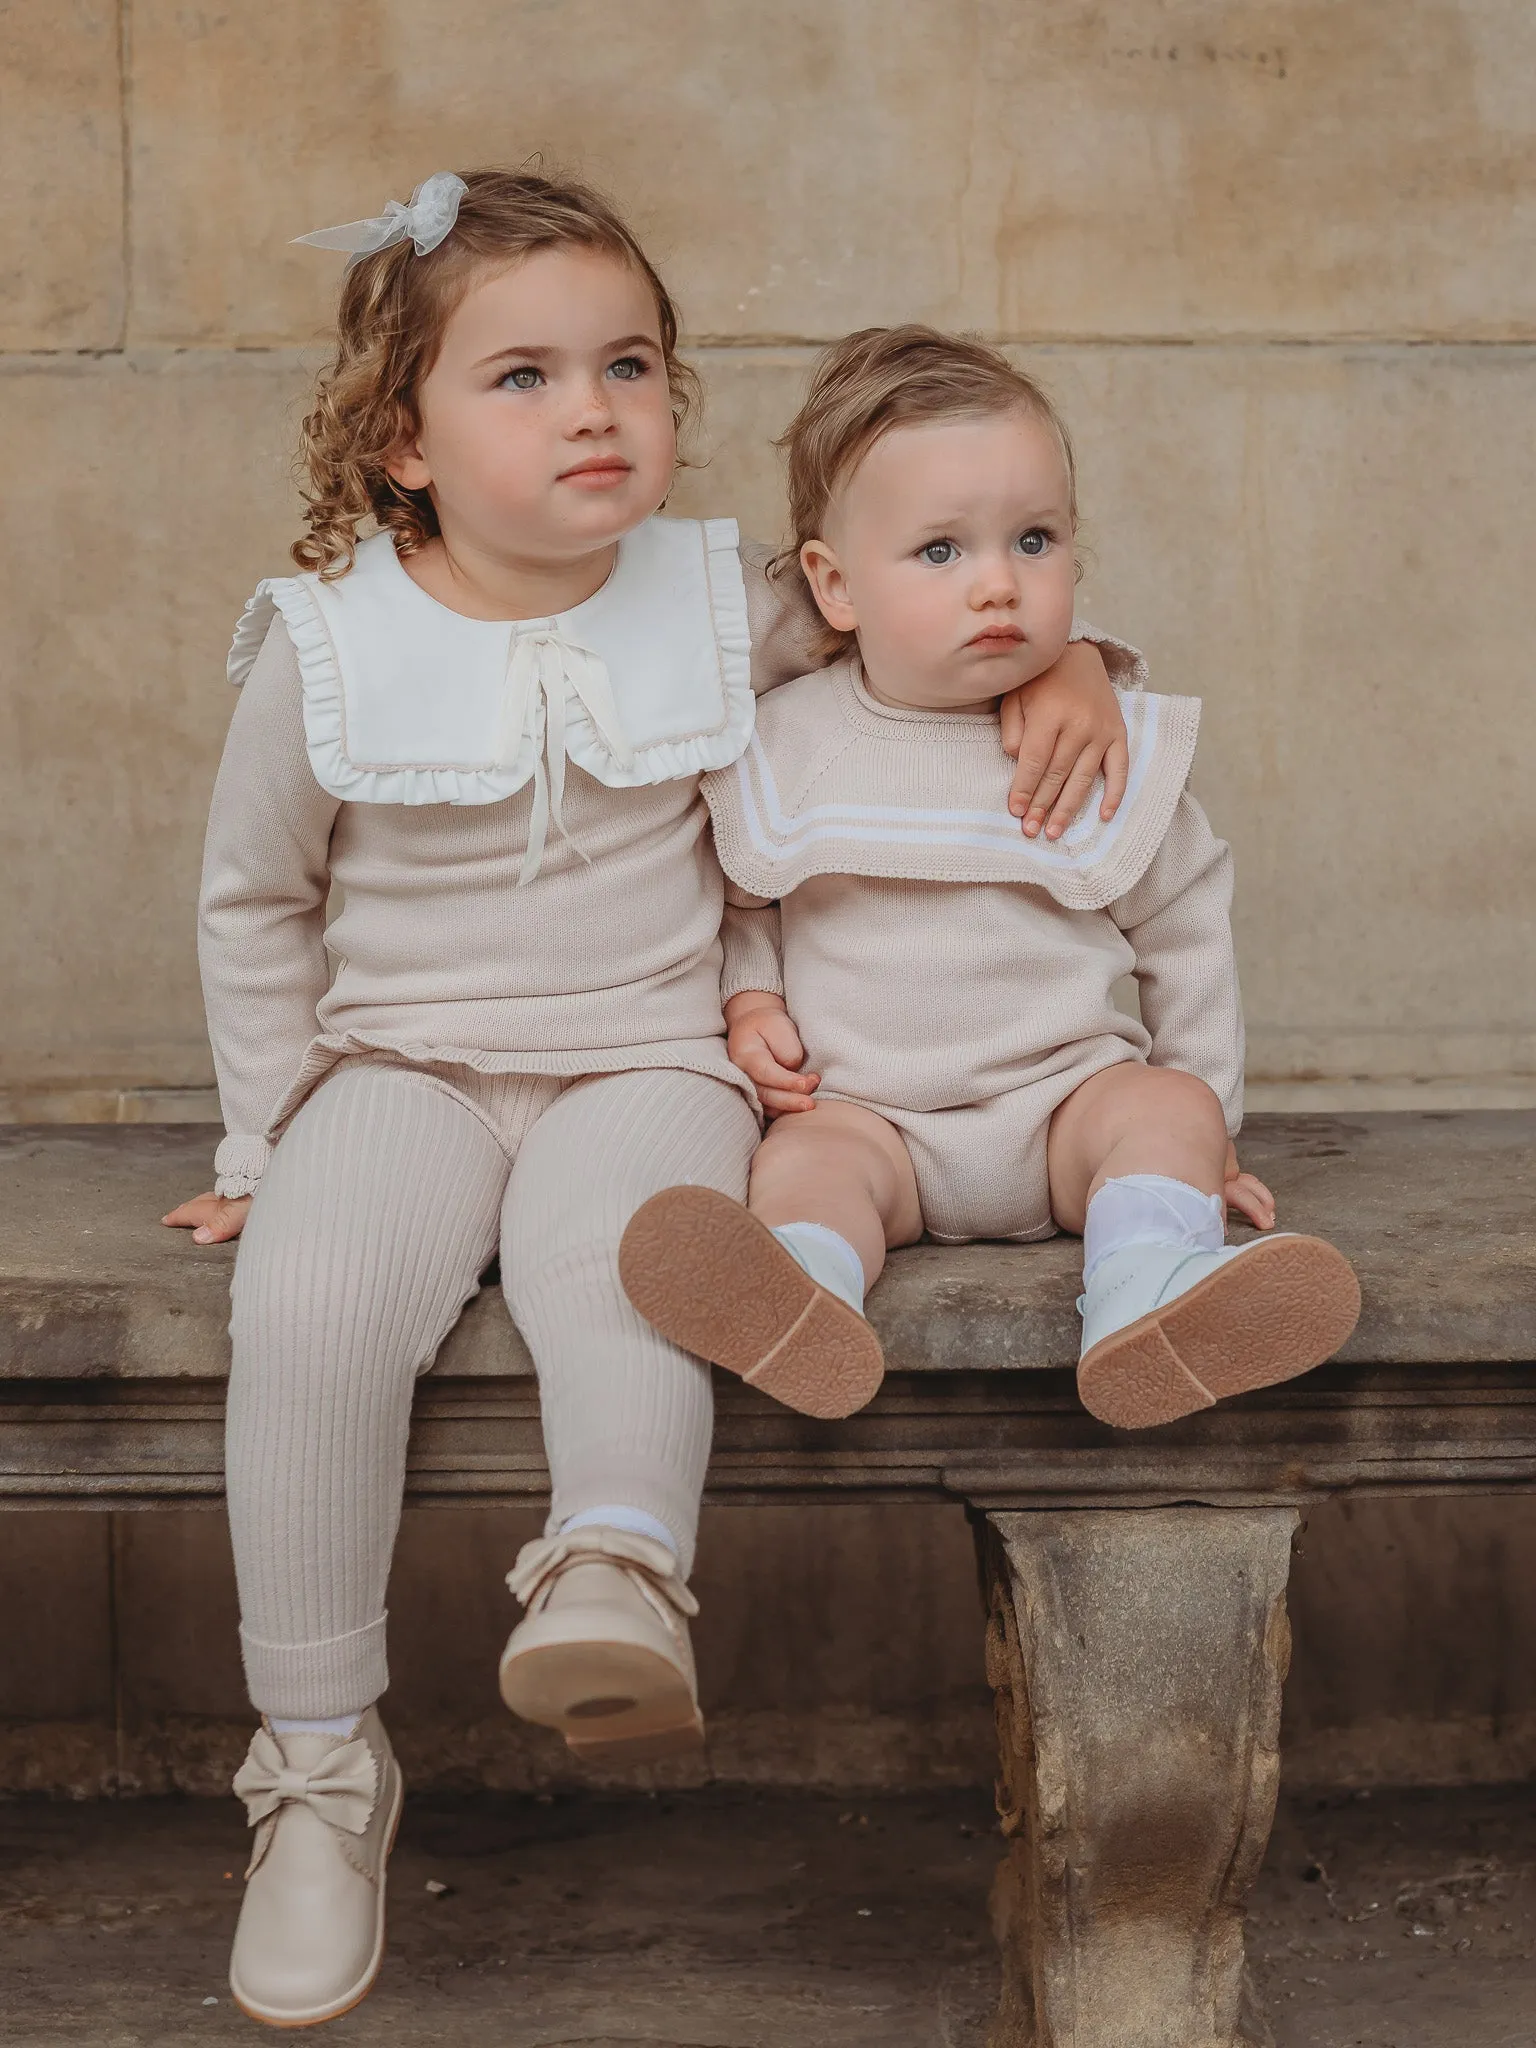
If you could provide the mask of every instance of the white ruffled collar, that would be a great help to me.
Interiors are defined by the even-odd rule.
[[[610,577],[594,595],[561,615],[515,623],[468,619],[440,604],[407,576],[386,533],[361,543],[353,570],[333,584],[310,574],[260,584],[237,627],[229,662],[230,680],[242,683],[275,615],[281,615],[300,659],[308,756],[320,785],[346,801],[408,804],[497,802],[534,781],[537,812],[557,819],[566,759],[611,787],[632,787],[685,778],[738,759],[753,729],[749,630],[735,521],[657,518],[624,536]]]

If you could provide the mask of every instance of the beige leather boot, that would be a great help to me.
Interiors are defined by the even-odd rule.
[[[500,1688],[506,1704],[521,1717],[558,1729],[577,1758],[600,1764],[645,1763],[702,1749],[703,1734],[687,1620],[699,1610],[668,1547],[649,1538],[605,1527],[590,1527],[525,1545],[507,1582],[528,1613],[510,1638],[500,1664]]]
[[[231,1964],[230,1985],[236,2002],[250,2017],[281,2027],[303,2027],[335,2018],[357,2004],[370,1990],[382,1960],[385,1928],[385,1872],[404,1797],[402,1777],[376,1710],[369,1708],[351,1738],[320,1734],[275,1734],[264,1720],[233,1783],[256,1833]]]

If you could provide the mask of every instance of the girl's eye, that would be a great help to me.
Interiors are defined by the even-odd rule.
[[[538,387],[543,381],[543,373],[534,366],[521,366],[506,372],[501,381],[503,388],[510,388],[521,391],[530,391]]]
[[[609,375],[624,381],[632,381],[645,376],[648,366],[640,357],[630,356],[616,360],[610,367]]]
[[[934,566],[946,566],[958,557],[958,550],[950,540],[937,540],[927,544],[921,551],[922,558]]]
[[[1050,535],[1043,529],[1035,528],[1026,531],[1020,538],[1017,544],[1020,552],[1027,556],[1038,557],[1045,553],[1050,543]]]

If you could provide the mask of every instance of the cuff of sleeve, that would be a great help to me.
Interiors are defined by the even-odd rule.
[[[215,1192],[220,1198],[235,1199],[247,1197],[255,1192],[271,1156],[272,1147],[266,1139],[247,1135],[228,1135],[221,1141],[215,1156]]]
[[[743,992],[760,992],[784,999],[784,984],[776,963],[761,962],[755,968],[749,963],[738,972],[732,973],[728,970],[722,975],[721,996],[722,1005]]]
[[[736,995],[748,991],[758,991],[782,997],[784,993],[781,958],[776,938],[778,915],[776,904],[750,909],[727,907],[721,933],[723,952],[720,999],[723,1005]]]

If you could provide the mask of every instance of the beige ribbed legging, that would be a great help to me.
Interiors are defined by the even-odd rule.
[[[299,1111],[276,1148],[242,1236],[234,1275],[227,1453],[228,1500],[240,1598],[242,1647],[252,1703],[269,1714],[306,1718],[350,1714],[372,1703],[387,1687],[384,1595],[400,1514],[412,1391],[500,1245],[504,1292],[537,1366],[552,1493],[550,1527],[589,1507],[624,1504],[654,1515],[672,1531],[689,1570],[713,1419],[707,1369],[656,1335],[631,1308],[616,1277],[619,1239],[633,1211],[654,1192],[681,1182],[707,1184],[743,1200],[758,1126],[743,1096],[720,1080],[670,1069],[630,1072],[578,1080],[420,1068],[366,1059],[344,1062]]]

